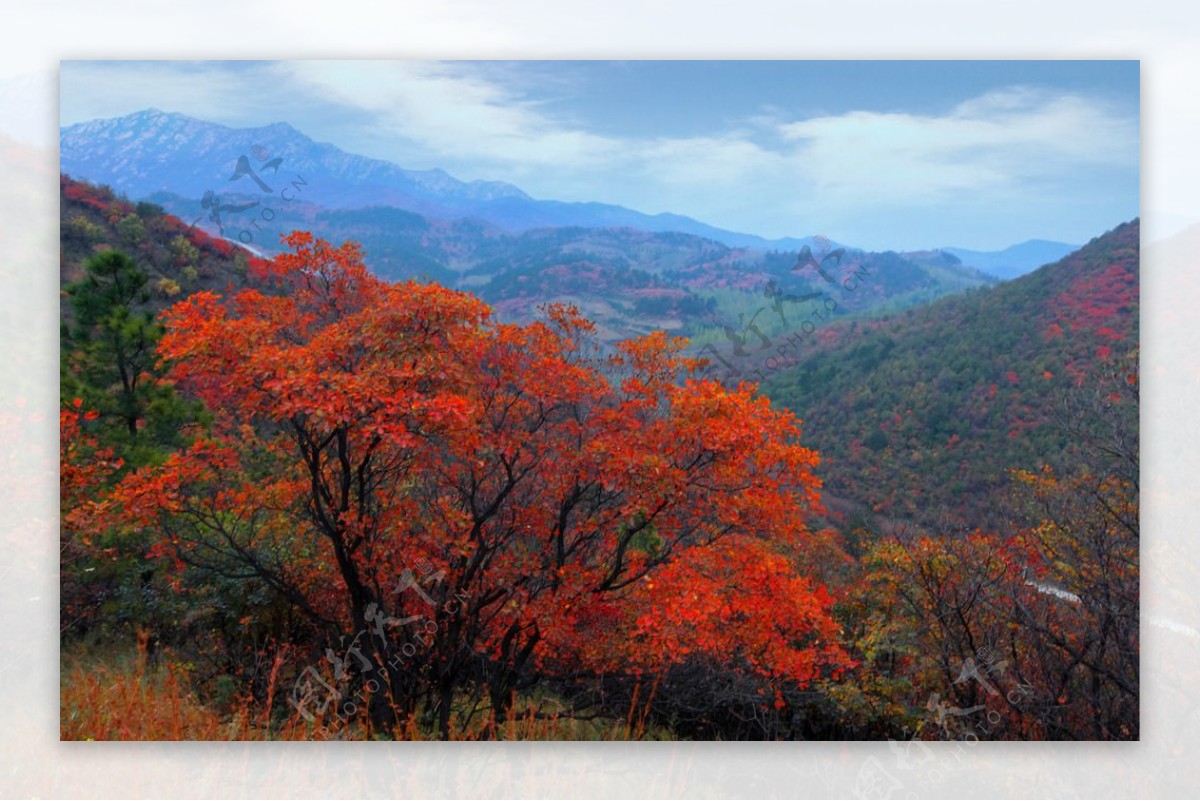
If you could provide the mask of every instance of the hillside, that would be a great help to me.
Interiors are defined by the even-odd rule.
[[[299,186],[289,202],[265,202],[240,214],[226,210],[221,216],[225,239],[207,236],[201,229],[211,225],[211,216],[199,201],[160,191],[135,204],[106,188],[86,190],[123,204],[122,216],[144,209],[152,216],[166,211],[179,217],[197,240],[237,253],[269,255],[278,249],[279,236],[294,229],[309,230],[333,242],[356,241],[364,247],[366,262],[375,274],[392,281],[416,278],[470,291],[491,304],[506,319],[524,322],[540,314],[539,307],[548,302],[574,303],[598,324],[600,337],[610,342],[660,329],[693,337],[701,345],[737,323],[747,308],[761,306],[767,286],[798,296],[821,290],[825,280],[810,266],[799,270],[797,252],[736,248],[692,234],[620,228],[557,227],[510,232],[476,218],[438,219],[387,206],[329,210],[302,198],[313,196]],[[858,294],[846,309],[901,308],[995,280],[940,252],[916,254],[877,253],[849,250],[828,266],[850,272],[865,265],[875,276],[868,289]],[[93,232],[87,235],[96,241],[72,243],[89,246],[105,241]],[[234,205],[233,196],[222,196],[221,206]],[[82,193],[87,185],[64,177]],[[828,252],[835,243],[821,242]],[[165,276],[179,283],[180,275]]]
[[[224,293],[230,288],[244,286],[247,268],[256,258],[228,241],[216,239],[164,212],[162,208],[147,202],[133,203],[120,197],[110,189],[76,181],[60,175],[60,283],[63,287],[84,277],[84,263],[95,254],[107,250],[119,250],[131,256],[149,278],[151,308],[160,309],[194,292],[208,290]],[[60,303],[64,320],[72,315],[65,294]]]
[[[1138,345],[1139,223],[1135,219],[1097,238],[1070,256],[1005,284],[952,297],[881,319],[833,323],[802,343],[791,364],[762,387],[777,405],[794,409],[805,419],[805,432],[825,460],[822,469],[833,504],[869,523],[914,523],[922,527],[951,528],[1004,525],[1010,468],[1034,469],[1060,461],[1071,442],[1053,422],[1064,395],[1096,371],[1116,368]]]

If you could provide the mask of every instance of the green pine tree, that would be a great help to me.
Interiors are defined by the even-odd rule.
[[[67,287],[74,319],[64,325],[61,392],[65,403],[76,397],[83,398],[86,408],[94,409],[101,415],[100,441],[115,448],[133,467],[155,461],[164,451],[181,445],[180,428],[189,422],[203,422],[202,406],[181,398],[158,370],[156,346],[162,332],[149,309],[148,277],[127,254],[109,250],[88,260],[84,279]]]

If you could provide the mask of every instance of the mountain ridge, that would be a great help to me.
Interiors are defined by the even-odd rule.
[[[1028,273],[1046,264],[1056,262],[1077,250],[1081,246],[1055,241],[1035,238],[1018,243],[997,251],[985,251],[955,247],[945,247],[940,249],[960,259],[963,263],[991,274],[1003,280],[1008,280]]]
[[[649,232],[633,228],[550,227],[513,233],[476,219],[437,220],[385,205],[361,209],[326,209],[303,200],[304,194],[274,208],[272,220],[253,232],[226,224],[224,238],[210,237],[200,224],[199,203],[161,192],[135,204],[118,196],[112,188],[77,181],[63,173],[64,226],[81,214],[93,225],[108,226],[133,214],[145,228],[164,211],[181,219],[183,228],[250,256],[270,256],[258,245],[293,230],[307,230],[334,242],[349,240],[361,243],[368,268],[385,280],[427,279],[477,294],[508,320],[521,321],[537,317],[539,305],[549,302],[574,303],[591,316],[604,340],[614,341],[660,329],[701,338],[721,337],[726,326],[738,325],[741,313],[752,315],[775,296],[796,297],[818,290],[825,280],[795,253],[730,247],[706,238],[678,232]],[[877,254],[848,249],[826,265],[849,271],[863,265],[874,277],[871,287],[857,293],[847,312],[883,303],[894,309],[995,280],[941,255],[911,260],[893,252]],[[116,246],[123,236],[78,223],[95,247]],[[105,206],[114,220],[97,217],[97,205]],[[134,231],[140,225],[132,218],[124,225]]]
[[[574,225],[597,227],[630,226],[653,232],[677,231],[710,238],[732,247],[796,249],[813,244],[813,237],[788,237],[772,240],[760,236],[721,229],[686,216],[666,212],[648,214],[613,204],[534,199],[516,186],[500,181],[460,181],[442,169],[408,170],[388,161],[347,153],[331,143],[317,142],[285,121],[252,128],[236,128],[158,109],[147,109],[124,116],[77,123],[60,128],[60,170],[80,180],[107,185],[138,200],[160,191],[199,199],[206,191],[254,192],[253,176],[235,167],[243,156],[252,169],[251,156],[257,152],[260,164],[283,158],[273,171],[299,172],[319,190],[319,202],[328,209],[386,205],[436,218],[476,217],[511,231]],[[145,147],[151,141],[166,143],[170,152]],[[231,171],[238,185],[230,187]],[[178,164],[166,160],[172,152]],[[269,187],[270,176],[260,176]]]

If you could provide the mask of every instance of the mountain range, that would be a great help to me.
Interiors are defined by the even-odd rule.
[[[645,214],[615,205],[593,202],[566,202],[534,199],[515,186],[499,181],[459,181],[440,169],[418,171],[404,169],[388,162],[347,153],[329,143],[317,143],[284,121],[256,128],[234,128],[150,108],[127,116],[75,124],[60,130],[61,170],[74,177],[109,185],[137,200],[161,192],[199,199],[207,192],[255,195],[261,187],[245,169],[239,176],[238,165],[242,157],[268,188],[274,178],[285,182],[299,174],[311,187],[313,201],[330,210],[383,205],[438,219],[476,218],[513,233],[534,228],[569,226],[594,228],[629,227],[651,232],[681,232],[709,238],[729,246],[797,249],[812,242],[811,238],[767,239],[754,235],[728,231],[677,214]]]
[[[660,329],[697,338],[698,346],[768,302],[768,293],[790,298],[813,294],[825,281],[810,263],[802,265],[796,253],[730,247],[706,238],[674,232],[654,233],[628,228],[542,228],[512,234],[478,219],[436,220],[396,208],[326,209],[298,202],[280,205],[272,232],[309,229],[332,241],[359,241],[374,272],[390,280],[421,279],[471,291],[492,305],[503,319],[522,321],[540,315],[539,307],[548,302],[571,302],[597,323],[600,339],[612,342]],[[118,247],[147,264],[152,277],[196,288],[198,282],[164,266],[149,238],[135,233],[161,227],[160,218],[177,219],[166,212],[191,206],[178,196],[157,193],[136,204],[108,188],[61,176],[63,240],[87,245],[74,260],[64,253],[64,270],[76,270],[94,248]],[[995,281],[944,253],[905,255],[846,250],[826,265],[841,272],[868,269],[876,279],[842,310],[847,313],[882,306],[902,307],[973,287],[989,285]],[[221,245],[230,255],[243,254],[243,263],[254,256],[235,239],[209,236],[201,227],[184,218],[177,224],[194,244]],[[172,246],[181,253],[188,250],[178,243]]]
[[[68,191],[98,196],[106,185],[116,192],[105,204],[123,196],[179,217],[185,224],[265,257],[280,251],[280,235],[295,229],[310,230],[331,241],[353,240],[363,245],[369,268],[388,280],[425,279],[473,292],[492,305],[503,319],[527,321],[547,302],[571,302],[596,322],[601,339],[612,342],[660,329],[691,338],[694,349],[733,349],[725,358],[733,363],[749,335],[764,341],[787,330],[801,300],[823,292],[832,269],[844,276],[862,271],[872,279],[843,303],[836,316],[897,311],[1023,273],[1075,249],[1063,243],[1032,241],[993,253],[952,248],[906,253],[872,253],[813,236],[776,240],[723,230],[681,215],[648,215],[615,205],[538,200],[511,184],[495,181],[460,181],[442,170],[409,170],[384,161],[346,153],[332,144],[316,142],[286,123],[238,129],[150,108],[130,115],[63,126],[60,133],[61,170],[67,177],[89,181]],[[86,209],[82,222],[104,224]],[[154,216],[153,208],[134,216]]]
[[[247,202],[280,192],[299,175],[305,183],[305,201],[329,210],[381,206],[412,212],[431,219],[477,219],[510,233],[549,227],[611,228],[627,227],[649,232],[678,232],[711,239],[730,247],[795,251],[816,245],[812,236],[769,239],[752,234],[725,230],[676,213],[647,214],[612,204],[534,199],[513,184],[497,181],[460,181],[441,170],[408,170],[386,161],[350,154],[329,143],[318,143],[285,122],[252,128],[234,128],[156,109],[148,109],[121,117],[83,122],[60,129],[60,169],[72,177],[110,186],[134,199],[178,197],[196,201],[209,192]],[[1033,240],[995,253],[945,247],[965,264],[1003,278],[1019,275],[1066,254],[1076,246]],[[205,213],[197,202],[194,217]],[[257,244],[271,251],[274,242]]]
[[[1039,267],[1059,260],[1076,250],[1079,246],[1039,239],[1032,239],[998,251],[979,251],[954,247],[943,248],[942,250],[959,258],[962,262],[1002,279],[1011,279],[1027,273]]]

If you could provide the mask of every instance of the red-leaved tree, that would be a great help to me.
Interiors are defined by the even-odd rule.
[[[383,282],[366,272],[359,249],[293,233],[286,253],[265,266],[260,285],[227,298],[199,292],[165,312],[161,350],[179,387],[197,396],[219,415],[212,435],[125,480],[113,498],[124,524],[151,537],[155,551],[185,569],[260,582],[309,617],[334,668],[324,687],[340,698],[360,689],[372,724],[390,731],[424,713],[443,737],[469,729],[472,716],[502,722],[518,692],[535,681],[614,673],[653,678],[698,655],[761,683],[763,707],[784,705],[784,693],[846,666],[824,589],[799,570],[808,514],[817,506],[816,454],[798,444],[798,421],[746,387],[734,390],[686,377],[698,364],[681,356],[683,341],[654,333],[602,357],[592,342],[592,325],[571,308],[549,307],[546,320],[525,326],[499,324],[479,299],[432,284]],[[291,702],[311,710],[312,675]]]

